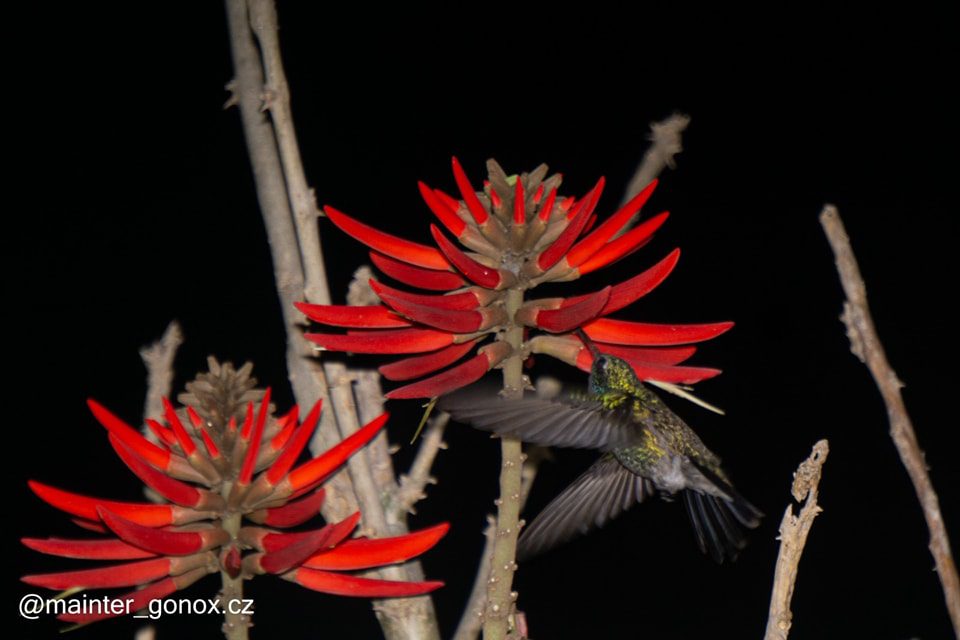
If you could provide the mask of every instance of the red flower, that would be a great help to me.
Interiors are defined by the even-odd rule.
[[[33,481],[28,484],[41,499],[72,516],[80,527],[110,535],[97,539],[23,538],[23,544],[41,553],[87,560],[118,561],[98,568],[23,576],[23,582],[60,591],[73,588],[104,589],[136,587],[118,598],[133,600],[132,612],[184,588],[208,574],[224,571],[232,580],[271,572],[317,592],[364,597],[414,596],[436,590],[443,582],[400,582],[366,578],[341,572],[376,567],[406,561],[433,547],[448,529],[447,523],[398,537],[379,539],[348,538],[360,519],[360,513],[311,531],[283,532],[316,516],[324,498],[322,483],[381,430],[389,415],[380,416],[328,451],[298,466],[294,466],[317,425],[321,408],[319,402],[299,424],[296,407],[278,420],[269,416],[269,388],[256,411],[251,401],[239,421],[227,411],[210,411],[205,419],[192,407],[187,407],[185,420],[165,401],[166,426],[151,420],[148,425],[161,443],[158,447],[93,399],[87,402],[96,419],[107,429],[114,450],[135,475],[168,503],[122,502],[76,494]],[[118,614],[58,616],[61,620],[86,624]],[[241,408],[238,402],[220,404]]]
[[[306,336],[326,350],[411,355],[379,368],[387,379],[403,381],[430,376],[387,393],[390,398],[434,397],[472,383],[509,356],[543,353],[588,371],[593,357],[573,332],[581,327],[601,351],[627,360],[641,379],[675,383],[692,383],[720,374],[717,369],[679,365],[697,350],[689,344],[713,338],[731,328],[731,322],[687,325],[661,325],[606,318],[650,292],[668,276],[679,258],[679,248],[631,279],[586,295],[528,300],[511,313],[504,304],[508,289],[528,290],[548,281],[570,281],[626,257],[648,242],[669,215],[666,211],[628,228],[657,185],[655,181],[594,229],[595,212],[604,184],[603,178],[581,199],[558,197],[559,174],[545,179],[547,169],[543,165],[529,174],[508,178],[494,161],[489,162],[490,176],[482,192],[476,193],[455,157],[452,167],[462,201],[420,183],[420,192],[430,210],[468,252],[455,245],[435,224],[430,229],[438,249],[399,238],[362,223],[327,205],[326,216],[345,232],[371,248],[371,261],[389,277],[407,285],[445,294],[406,292],[372,280],[371,284],[383,305],[364,307],[298,304],[300,311],[319,323],[348,328],[346,333],[310,333]],[[517,323],[542,332],[526,340],[519,355],[502,338],[503,332]],[[476,354],[451,367],[472,352]]]

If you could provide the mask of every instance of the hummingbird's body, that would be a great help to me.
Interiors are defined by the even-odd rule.
[[[745,543],[742,527],[755,528],[762,514],[735,491],[720,466],[720,461],[690,428],[653,393],[640,382],[627,362],[614,357],[597,354],[591,371],[588,392],[555,399],[529,397],[517,400],[499,400],[488,395],[468,392],[445,397],[439,405],[457,419],[479,428],[540,445],[598,449],[604,452],[600,459],[558,496],[525,529],[519,543],[521,555],[532,556],[609,521],[634,504],[657,492],[666,499],[681,493],[702,550],[719,562],[735,556]]]

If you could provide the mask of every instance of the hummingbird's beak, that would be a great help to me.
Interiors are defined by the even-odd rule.
[[[592,355],[595,359],[599,357],[601,353],[595,344],[587,335],[582,329],[577,329],[576,333],[582,342],[588,349]]]

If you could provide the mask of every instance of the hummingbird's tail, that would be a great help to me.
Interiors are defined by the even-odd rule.
[[[703,467],[697,467],[726,497],[704,493],[695,489],[683,490],[683,500],[695,532],[699,548],[704,553],[708,553],[716,562],[721,563],[726,559],[735,560],[739,552],[747,543],[744,528],[753,529],[759,526],[763,514],[738,493],[730,484]]]

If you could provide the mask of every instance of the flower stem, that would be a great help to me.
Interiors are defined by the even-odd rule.
[[[516,597],[512,590],[512,580],[517,566],[515,560],[518,536],[523,457],[521,443],[518,439],[505,437],[501,440],[502,463],[500,477],[500,491],[490,577],[487,587],[487,601],[485,606],[483,631],[485,640],[500,640],[506,637],[509,631],[509,620]],[[522,397],[524,383],[522,369],[523,359],[521,353],[523,334],[523,325],[512,324],[503,337],[513,348],[513,353],[502,365],[504,390],[503,394],[508,397]],[[511,289],[506,295],[505,306],[509,318],[513,318],[523,302],[523,289]]]
[[[250,616],[241,612],[245,607],[236,605],[230,606],[232,602],[240,603],[244,601],[243,592],[243,578],[242,574],[232,578],[225,569],[221,569],[221,575],[222,587],[220,597],[220,605],[224,612],[225,619],[222,629],[227,640],[248,640],[248,631],[250,624]],[[222,526],[234,540],[238,536],[242,517],[240,513],[233,513],[222,519]],[[232,610],[238,610],[242,613],[232,613]],[[231,484],[225,482],[225,486]]]

